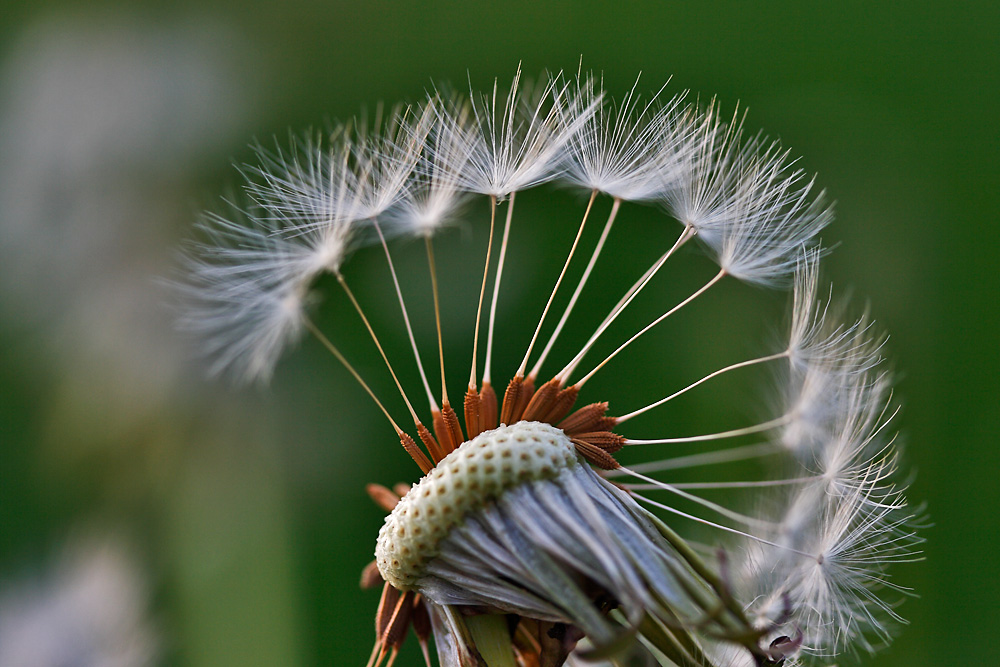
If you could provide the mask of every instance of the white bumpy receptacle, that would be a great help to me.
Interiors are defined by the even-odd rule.
[[[555,477],[561,472],[581,464],[574,445],[562,431],[550,425],[537,422],[520,422],[482,433],[462,445],[443,459],[403,497],[386,519],[380,531],[375,552],[378,569],[385,580],[401,591],[412,589],[420,578],[427,563],[437,555],[439,542],[470,512],[499,497],[505,490],[521,483]]]

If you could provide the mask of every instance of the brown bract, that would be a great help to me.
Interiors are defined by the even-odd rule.
[[[466,392],[463,406],[466,419],[466,434],[462,430],[456,411],[446,402],[433,416],[434,435],[420,422],[415,425],[427,453],[420,449],[413,438],[404,432],[399,434],[404,447],[425,474],[435,465],[465,442],[500,425],[526,421],[547,423],[563,431],[570,439],[579,455],[592,465],[605,470],[619,467],[613,455],[622,448],[625,438],[613,432],[617,419],[607,416],[608,402],[591,403],[572,411],[579,392],[576,386],[565,387],[555,378],[535,389],[533,378],[518,375],[511,380],[505,392],[499,424],[495,391],[485,382],[481,391],[472,386]],[[401,592],[382,580],[374,561],[364,568],[361,578],[361,587],[367,589],[383,585],[375,620],[376,641],[367,667],[392,667],[411,625],[429,666],[428,639],[431,632],[430,615],[425,598],[415,591]],[[554,667],[562,664],[583,634],[571,626],[510,615],[508,620],[513,648],[522,664],[531,667]],[[377,484],[369,484],[366,490],[374,502],[386,512],[391,512],[409,487],[403,483],[392,490]],[[468,614],[481,613],[486,610],[469,609]],[[603,590],[594,594],[603,597]]]

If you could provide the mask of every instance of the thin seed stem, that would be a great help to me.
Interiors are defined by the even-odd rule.
[[[376,641],[369,659],[367,663],[366,662],[366,667],[374,667],[376,658],[380,653],[382,645],[382,641],[381,636],[377,636]]]
[[[336,358],[348,371],[372,399],[385,416],[397,434],[402,433],[402,430],[393,419],[387,410],[366,382],[362,379],[360,375],[343,355],[309,318],[304,316],[304,323],[306,327],[328,351],[330,351]]]
[[[646,270],[634,284],[630,287],[619,301],[602,321],[601,326],[608,324],[617,314],[621,308],[622,309],[628,304],[638,290],[642,289],[651,278],[659,269],[675,249],[672,247]]]
[[[582,276],[562,316],[534,367],[529,374],[532,379],[537,378],[543,364],[561,332],[573,309],[595,265],[613,225],[622,200],[616,197],[613,202],[612,208],[602,233]]]
[[[342,274],[338,273],[337,278],[355,309],[356,309],[385,363],[415,423],[420,421],[389,361],[374,331],[359,304],[343,278]]]
[[[527,362],[550,307],[553,301],[578,245],[598,191],[595,188],[592,192],[577,233],[565,262],[549,297],[530,342],[525,355],[519,367],[517,374],[523,376],[526,370]]]
[[[425,235],[425,244],[428,260],[429,269],[431,277],[437,335],[440,365],[442,390],[442,403],[448,403],[447,387],[444,361],[442,332],[439,299],[439,292],[436,271],[436,267],[433,250],[433,245],[431,237]]]
[[[676,509],[670,506],[654,501],[639,494],[633,494],[633,497],[643,502],[681,517],[727,532],[751,539],[758,542],[794,553],[815,561],[819,558],[812,554],[770,541],[740,530],[736,529],[704,519]]]
[[[737,363],[715,371],[697,381],[674,393],[649,405],[617,418],[617,423],[619,424],[667,402],[682,395],[688,391],[713,378],[730,371],[745,367],[788,357],[790,353],[786,350],[783,352]]]
[[[495,195],[490,195],[490,202],[491,209],[490,220],[490,231],[482,282],[476,317],[476,322],[474,334],[473,353],[472,366],[469,386],[473,388],[477,388],[477,370],[478,340],[481,318],[482,309],[489,267],[494,233],[497,200]]]
[[[377,219],[373,217],[371,220],[378,235],[386,257],[403,317],[408,336],[421,379],[428,397],[431,411],[436,411],[438,407],[429,384],[417,347],[411,324],[405,304],[398,279],[386,240]]]
[[[625,309],[638,294],[652,279],[658,271],[674,252],[695,235],[694,229],[687,226],[672,247],[658,259],[628,291],[608,315],[580,351],[557,376],[565,384],[568,379],[585,355],[604,332]]]
[[[770,430],[787,424],[795,418],[795,413],[788,413],[778,418],[748,427],[722,432],[704,435],[675,438],[670,438],[643,440],[627,439],[624,444],[628,445],[668,444],[700,442],[731,438]]]
[[[633,342],[648,331],[681,308],[689,303],[706,291],[726,275],[725,270],[720,270],[720,272],[708,282],[691,295],[674,307],[656,319],[626,341],[579,381],[575,384],[580,387],[584,384],[605,365]]]
[[[774,455],[786,451],[779,446],[769,443],[760,443],[733,448],[677,457],[631,466],[633,471],[650,472],[656,472],[702,466],[720,464]],[[612,478],[622,475],[618,470],[602,471],[604,477]]]
[[[516,192],[512,192],[508,201],[508,206],[495,280],[490,313],[486,357],[483,378],[484,382],[491,382],[491,362],[496,313],[500,287],[512,218]]]
[[[707,490],[720,489],[759,488],[805,484],[823,478],[813,476],[774,480],[719,482],[672,483],[671,486],[678,489]],[[648,490],[661,488],[659,484],[621,484],[624,488],[632,490]]]
[[[667,491],[705,507],[725,517],[751,527],[761,527],[767,529],[775,528],[775,523],[756,519],[729,509],[723,506],[686,492],[670,484],[643,475],[623,467],[624,472],[653,486],[659,490]]]

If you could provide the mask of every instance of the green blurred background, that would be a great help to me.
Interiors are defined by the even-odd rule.
[[[1000,248],[997,114],[1000,109],[1000,7],[995,3],[515,2],[327,2],[92,3],[7,2],[0,19],[2,139],[3,307],[0,318],[0,590],[41,590],[80,543],[121,544],[146,584],[139,594],[161,663],[191,665],[358,665],[368,658],[377,594],[356,588],[382,519],[364,493],[364,483],[413,480],[413,472],[378,414],[340,368],[310,341],[284,359],[269,389],[241,391],[201,385],[182,370],[156,278],[169,272],[171,253],[199,211],[238,180],[230,163],[253,159],[246,145],[373,109],[379,101],[417,100],[432,81],[487,86],[495,75],[507,81],[520,61],[528,74],[583,66],[604,72],[609,91],[623,93],[640,71],[646,90],[673,76],[669,92],[684,90],[749,109],[747,125],[783,140],[837,202],[837,220],[822,239],[835,247],[824,274],[888,329],[903,410],[898,419],[914,478],[910,497],[929,506],[926,561],[897,569],[898,581],[920,594],[899,610],[910,622],[891,647],[864,662],[875,665],[990,664],[998,658],[998,450],[997,252]],[[644,364],[620,378],[610,368],[600,396],[627,405],[763,348],[779,325],[785,296],[732,284],[640,348]],[[511,275],[501,308],[501,340],[525,338],[532,323],[502,313],[537,312],[554,277],[582,206],[578,196],[546,189],[523,196],[513,239],[519,270]],[[594,295],[617,293],[676,231],[653,210],[627,208],[611,255],[624,269],[597,280]],[[473,302],[486,207],[470,206],[467,227],[442,239],[440,254],[453,279],[446,297],[461,305]],[[711,429],[715,419],[760,402],[742,379],[709,391],[667,416],[671,433]],[[392,392],[344,300],[331,290],[319,317],[385,397]],[[403,343],[380,256],[364,250],[349,264],[349,278],[384,302],[371,304],[374,323]],[[690,252],[675,265],[662,299],[670,303],[712,274],[711,264]],[[448,332],[453,369],[466,367],[469,313],[462,309]],[[398,268],[420,286],[427,278],[419,246],[398,248]],[[425,290],[413,288],[418,331],[433,332]],[[500,377],[517,363],[518,349],[501,348],[496,363]],[[413,644],[397,664],[420,664]]]

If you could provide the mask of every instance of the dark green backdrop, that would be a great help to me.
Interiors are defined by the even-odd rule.
[[[377,102],[419,98],[431,80],[484,86],[495,76],[508,79],[520,60],[527,72],[584,67],[604,71],[610,90],[623,91],[640,71],[648,89],[673,76],[672,86],[748,108],[748,126],[782,138],[837,202],[837,218],[822,240],[838,247],[826,263],[826,276],[870,310],[891,335],[888,351],[898,372],[907,460],[916,473],[910,496],[926,503],[934,526],[927,530],[926,561],[899,569],[899,581],[920,594],[900,609],[911,623],[890,648],[866,662],[875,665],[991,664],[995,660],[1000,586],[996,570],[998,434],[997,253],[1000,248],[997,114],[1000,100],[1000,10],[995,3],[803,2],[360,2],[298,1],[280,3],[234,2],[135,4],[7,3],[0,21],[0,54],[13,50],[28,28],[52,20],[114,27],[118,21],[205,26],[222,52],[240,54],[228,67],[253,91],[229,138],[170,178],[174,235],[235,178],[229,161],[250,159],[245,143],[372,109]],[[226,398],[222,407],[198,411],[181,426],[172,417],[145,418],[127,427],[73,421],[92,418],[92,407],[66,408],[65,378],[43,322],[24,324],[17,308],[7,308],[0,334],[0,583],[39,570],[82,519],[127,534],[153,572],[153,611],[169,662],[196,665],[357,665],[367,658],[376,594],[357,592],[357,577],[370,552],[380,515],[362,493],[366,480],[390,483],[413,475],[378,416],[336,365],[310,342],[284,360],[270,390]],[[623,403],[651,383],[672,385],[698,371],[690,356],[702,353],[721,362],[758,349],[769,328],[751,315],[777,312],[783,297],[735,286],[686,322],[697,333],[678,343],[665,335],[649,370],[618,384]],[[561,261],[567,232],[581,210],[577,198],[526,195],[524,226],[542,228],[521,238],[524,266],[545,268]],[[367,343],[353,322],[339,330],[346,304],[332,296],[323,323],[361,355]],[[753,400],[753,393],[736,384],[694,406],[690,428],[710,423],[713,401]],[[359,280],[385,287],[377,254],[362,253],[349,269]],[[655,212],[635,212],[634,247],[659,231]],[[425,280],[418,248],[399,251],[402,270]],[[445,242],[443,254],[482,239],[479,227]],[[395,325],[393,303],[374,314],[387,328]],[[521,288],[519,306],[536,309],[539,296]],[[679,265],[704,274],[710,267],[692,255]],[[84,427],[93,444],[74,450],[72,440]],[[754,325],[744,330],[728,326],[729,313]],[[467,336],[455,331],[463,366]],[[460,284],[452,293],[473,295],[476,285]],[[412,645],[400,664],[419,664]],[[253,403],[254,425],[237,406]],[[473,206],[469,219],[480,220],[486,209]],[[361,364],[377,376],[377,360]],[[565,229],[543,223],[565,219]]]

